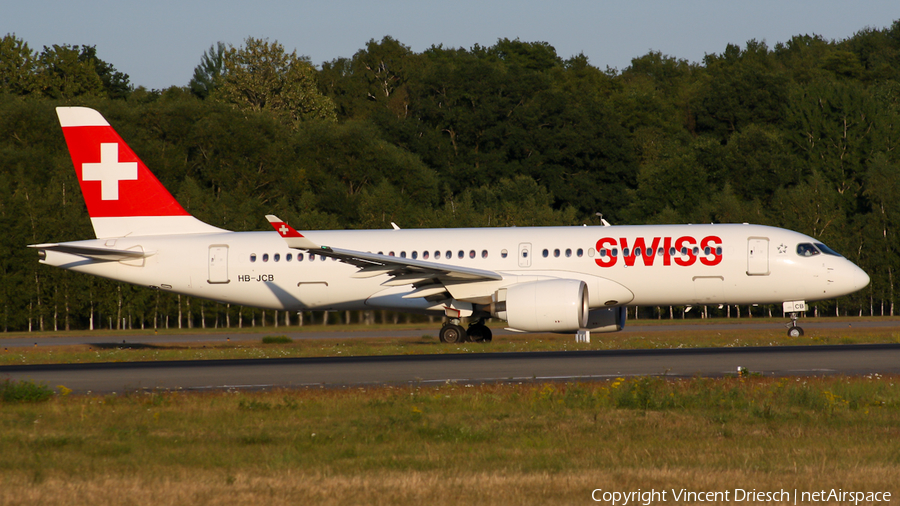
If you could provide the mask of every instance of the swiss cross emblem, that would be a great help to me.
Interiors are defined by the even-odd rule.
[[[283,236],[287,236],[287,235],[290,230],[285,224],[282,224],[280,228],[278,228],[278,230]]]
[[[119,162],[118,151],[119,147],[118,143],[100,143],[101,159],[100,163],[82,163],[82,181],[101,181],[101,200],[119,200],[119,180],[138,180],[138,171],[137,162]]]

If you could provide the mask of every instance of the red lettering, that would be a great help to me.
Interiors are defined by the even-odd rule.
[[[703,265],[714,266],[721,263],[723,256],[721,249],[722,239],[717,236],[706,236],[698,243],[694,237],[683,236],[674,240],[670,237],[654,237],[649,247],[645,238],[641,237],[635,238],[633,246],[629,247],[629,239],[605,237],[597,240],[596,247],[598,257],[594,260],[599,267],[612,267],[617,263],[618,257],[613,255],[613,249],[622,248],[622,256],[626,266],[635,266],[637,257],[643,257],[643,266],[654,266],[655,258],[662,251],[662,266],[671,266],[673,258],[676,265],[687,267],[695,264],[698,258]]]
[[[641,237],[635,239],[634,248],[625,255],[624,254],[624,250],[628,248],[627,239],[625,238],[620,238],[620,244],[623,249],[623,259],[627,266],[634,266],[637,256],[641,256],[645,266],[652,266],[655,259],[655,253],[660,241],[660,238],[654,238],[651,245],[651,254],[647,255],[648,251],[647,250],[645,239]]]
[[[670,252],[672,245],[672,241],[670,237],[666,237],[664,240],[664,246],[663,266],[671,266],[671,257]]]
[[[692,251],[692,247],[696,244],[694,238],[688,236],[684,236],[677,239],[675,242],[676,255],[678,255],[675,259],[675,263],[680,266],[689,266],[694,264],[697,258]],[[686,258],[678,254],[683,248],[686,250]]]
[[[708,266],[713,266],[719,264],[722,259],[722,254],[717,251],[717,247],[721,246],[722,242],[721,238],[714,236],[708,236],[701,240],[701,248],[704,252],[707,247],[711,249],[709,255],[704,254],[700,259],[701,263]],[[712,255],[711,259],[708,257]]]
[[[616,264],[617,257],[613,256],[607,247],[616,247],[616,240],[612,238],[602,238],[596,242],[596,247],[598,258],[594,259],[598,266],[603,267],[610,267]],[[605,256],[601,253],[605,251]]]

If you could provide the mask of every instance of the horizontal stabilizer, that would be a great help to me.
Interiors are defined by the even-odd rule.
[[[28,245],[28,247],[46,251],[54,251],[77,255],[102,261],[111,261],[134,260],[148,257],[156,253],[155,251],[145,251],[138,249],[131,249],[127,250],[97,247],[91,247],[74,245],[62,243],[50,243],[46,244]]]

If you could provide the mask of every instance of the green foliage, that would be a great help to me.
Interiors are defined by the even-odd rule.
[[[278,335],[276,336],[265,336],[261,339],[263,344],[288,344],[293,342],[294,340],[284,335]]]
[[[212,46],[201,56],[201,63],[195,68],[193,76],[189,84],[191,91],[200,98],[206,98],[215,90],[224,71],[224,55],[226,47],[223,42],[217,42],[216,46]]]
[[[53,109],[62,102],[98,108],[187,209],[205,222],[232,230],[266,230],[265,214],[276,213],[301,229],[388,228],[392,221],[406,227],[569,225],[594,222],[597,211],[613,223],[754,222],[795,229],[820,239],[861,265],[873,279],[868,290],[839,301],[842,309],[892,312],[900,240],[896,174],[900,163],[900,20],[884,29],[865,28],[846,40],[832,42],[817,35],[799,35],[770,47],[756,40],[711,53],[699,64],[654,51],[637,57],[621,72],[594,68],[583,54],[563,59],[550,43],[503,39],[488,47],[454,48],[435,46],[419,53],[391,37],[371,41],[350,57],[323,63],[320,69],[275,42],[249,37],[240,48],[214,44],[202,55],[189,86],[158,90],[132,89],[127,77],[99,58],[92,46],[52,45],[37,53],[13,33],[0,38],[0,226],[0,323],[5,330],[120,326],[123,317],[134,325],[176,325],[180,307],[183,325],[200,324],[199,307],[218,318],[259,318],[262,314],[251,308],[207,307],[207,303],[39,266],[25,244],[86,238],[92,233]]]
[[[254,111],[268,111],[286,114],[293,124],[310,119],[335,120],[333,101],[318,92],[315,69],[306,57],[298,57],[295,51],[288,55],[280,43],[248,37],[241,48],[230,47],[222,56],[224,70],[221,81],[216,88],[213,98]]]
[[[42,384],[37,384],[31,381],[15,381],[8,379],[0,382],[0,402],[9,403],[28,403],[43,402],[49,400],[54,394],[50,388]]]

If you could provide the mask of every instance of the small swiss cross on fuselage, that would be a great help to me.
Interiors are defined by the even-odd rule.
[[[100,163],[90,163],[86,162],[82,164],[82,181],[101,181],[101,200],[119,200],[119,182],[125,180],[138,180],[138,162],[119,162],[119,143],[100,143]]]

